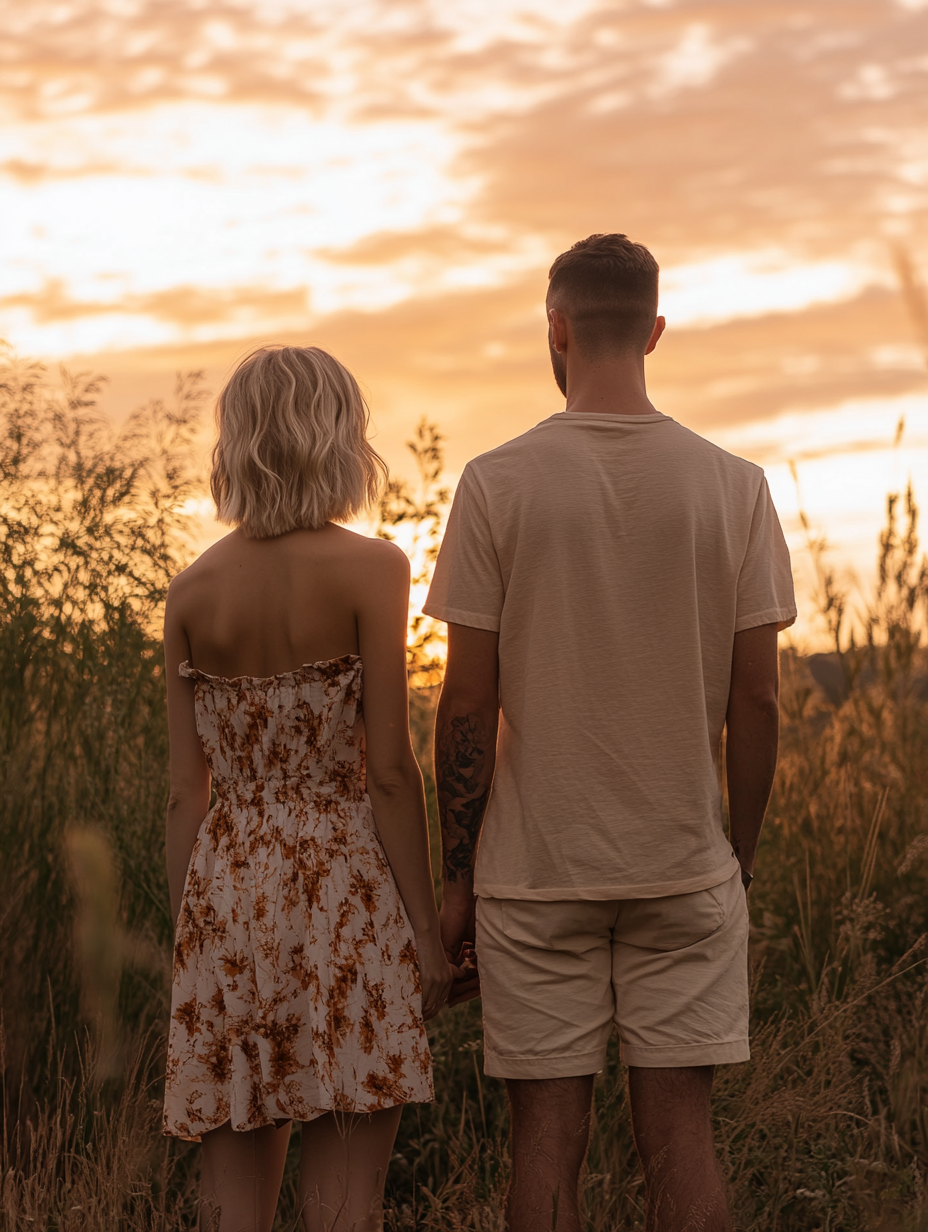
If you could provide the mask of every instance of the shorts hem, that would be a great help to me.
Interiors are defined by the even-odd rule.
[[[750,1060],[750,1047],[747,1037],[736,1040],[689,1045],[654,1047],[620,1044],[620,1054],[624,1065],[643,1068],[678,1068],[741,1063]]]
[[[488,1076],[506,1079],[553,1079],[583,1076],[599,1072],[604,1068],[606,1060],[606,1048],[586,1052],[548,1056],[506,1056],[485,1050],[484,1071]]]

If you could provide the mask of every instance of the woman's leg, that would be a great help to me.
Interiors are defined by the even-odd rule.
[[[234,1132],[228,1122],[202,1136],[200,1225],[202,1232],[271,1232],[283,1175],[291,1126],[289,1122],[280,1127],[268,1126],[245,1132]]]
[[[304,1232],[381,1232],[383,1225],[383,1188],[402,1109],[398,1106],[367,1115],[328,1113],[312,1121],[303,1123],[300,1181],[300,1197]]]

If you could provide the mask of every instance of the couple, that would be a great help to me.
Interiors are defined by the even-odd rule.
[[[383,1227],[382,1190],[403,1104],[433,1098],[426,1020],[479,991],[483,999],[486,1073],[506,1079],[512,1115],[509,1232],[580,1232],[577,1185],[587,1145],[594,1074],[603,1067],[613,1023],[619,1030],[652,1232],[723,1231],[731,1226],[709,1120],[713,1066],[748,1060],[747,894],[777,754],[777,632],[795,619],[789,557],[761,470],[707,443],[654,409],[646,394],[643,363],[665,327],[657,312],[658,266],[649,251],[617,234],[589,236],[555,260],[546,308],[551,360],[567,409],[467,465],[456,494],[425,612],[449,623],[448,666],[437,718],[435,762],[443,841],[442,911],[434,903],[422,782],[409,743],[405,654],[409,567],[399,548],[338,527],[375,498],[385,468],[366,440],[367,412],[353,377],[318,348],[262,348],[242,362],[220,396],[211,485],[221,519],[237,527],[171,584],[165,634],[171,750],[167,854],[176,939],[164,1130],[202,1143],[202,1221],[219,1232],[271,1232],[292,1121],[302,1121],[300,1186],[304,1232],[372,1232]],[[724,727],[731,841],[723,831],[718,767]]]

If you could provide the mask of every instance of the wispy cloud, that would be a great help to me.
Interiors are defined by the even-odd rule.
[[[336,338],[376,372],[381,388],[449,399],[456,406],[491,405],[497,433],[522,423],[523,410],[500,417],[507,398],[534,415],[549,387],[538,314],[549,260],[561,248],[591,231],[621,229],[650,244],[661,259],[671,332],[652,368],[663,396],[704,424],[775,414],[801,389],[817,405],[861,380],[874,394],[910,388],[917,374],[890,357],[906,340],[906,323],[887,284],[886,237],[902,235],[918,254],[928,238],[928,6],[875,0],[768,0],[721,4],[711,0],[356,0],[35,0],[16,8],[0,64],[0,176],[5,187],[0,332],[45,353],[228,342],[286,332]]]

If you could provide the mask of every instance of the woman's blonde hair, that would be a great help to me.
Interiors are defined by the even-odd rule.
[[[239,526],[248,537],[267,538],[299,528],[319,529],[329,521],[345,521],[375,502],[387,473],[386,465],[365,438],[370,415],[354,376],[330,354],[316,347],[277,346],[258,348],[243,359],[220,394],[217,405],[218,439],[212,454],[211,489],[220,522]]]

